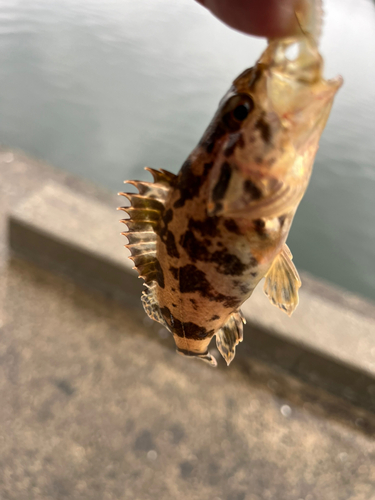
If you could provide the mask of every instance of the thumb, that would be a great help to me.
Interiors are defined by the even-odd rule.
[[[302,0],[196,0],[202,5],[212,12],[218,18],[231,27],[249,34],[259,36],[263,36],[268,38],[289,36],[300,32],[295,12],[296,9],[300,9]]]

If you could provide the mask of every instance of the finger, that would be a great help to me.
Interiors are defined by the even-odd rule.
[[[270,38],[288,36],[299,32],[299,28],[295,12],[296,9],[301,8],[302,0],[196,0],[201,4],[211,11],[214,15],[231,27],[249,34]]]

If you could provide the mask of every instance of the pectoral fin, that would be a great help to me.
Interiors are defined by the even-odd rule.
[[[264,291],[272,303],[284,311],[290,316],[298,305],[298,290],[301,285],[300,277],[292,261],[292,255],[287,245],[284,245],[283,249],[274,260],[272,265],[265,278]]]
[[[225,360],[228,366],[235,357],[235,348],[237,344],[243,340],[243,325],[245,321],[240,311],[237,311],[229,316],[228,320],[216,334],[216,344],[219,351]]]

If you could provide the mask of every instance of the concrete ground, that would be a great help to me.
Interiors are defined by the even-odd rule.
[[[374,415],[254,359],[240,358],[228,368],[212,369],[198,361],[188,360],[175,354],[171,340],[157,324],[149,322],[140,309],[123,306],[100,295],[83,290],[73,282],[16,259],[6,260],[5,210],[39,187],[46,175],[52,175],[48,168],[18,155],[7,168],[6,155],[14,153],[4,152],[0,160],[0,289],[2,304],[0,327],[0,500],[47,499],[133,499],[290,500],[375,500],[375,466]],[[112,204],[112,199],[89,185],[56,171],[53,177],[75,189]]]

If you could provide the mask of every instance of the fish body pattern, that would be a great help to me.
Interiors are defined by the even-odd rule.
[[[241,304],[248,299],[261,279],[265,278],[264,291],[272,303],[290,315],[298,304],[298,290],[301,284],[286,241],[295,213],[308,185],[319,140],[329,115],[334,96],[342,82],[341,77],[326,81],[322,75],[323,63],[313,36],[305,35],[271,41],[255,65],[240,75],[223,98],[213,119],[199,143],[184,163],[178,175],[162,170],[148,169],[154,177],[153,182],[125,181],[138,187],[138,193],[123,193],[130,201],[130,207],[121,207],[130,216],[122,221],[129,227],[126,233],[135,267],[147,285],[141,299],[149,317],[164,325],[173,335],[179,353],[202,359],[215,367],[216,361],[207,349],[214,334],[218,349],[228,364],[234,359],[236,345],[242,340],[244,319],[240,311]]]

